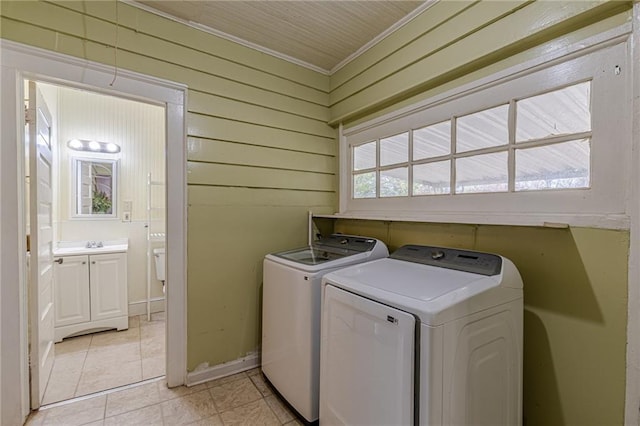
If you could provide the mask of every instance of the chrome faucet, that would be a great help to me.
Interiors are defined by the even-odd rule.
[[[87,241],[86,248],[100,248],[104,246],[102,241],[97,241],[99,242],[93,241]]]

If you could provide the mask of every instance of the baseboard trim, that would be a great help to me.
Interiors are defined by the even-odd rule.
[[[147,314],[146,309],[147,302],[143,300],[144,301],[133,302],[129,303],[128,308],[128,315],[130,316],[143,315]],[[161,312],[165,311],[165,297],[158,297],[151,300],[151,313]]]
[[[216,379],[239,373],[256,367],[260,366],[260,354],[256,352],[257,353],[251,353],[245,357],[232,361],[214,366],[208,367],[187,373],[186,382],[187,387],[193,386]]]

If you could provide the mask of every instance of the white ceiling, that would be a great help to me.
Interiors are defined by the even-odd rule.
[[[402,0],[334,0],[312,1],[291,0],[287,1],[268,0],[244,1],[240,0],[224,1],[180,0],[138,0],[130,3],[141,5],[146,9],[159,12],[185,22],[206,27],[222,36],[273,52],[277,55],[325,72],[335,71],[355,55],[380,39],[432,3],[433,0],[408,1]]]

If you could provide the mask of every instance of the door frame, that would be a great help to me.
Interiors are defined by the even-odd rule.
[[[167,333],[166,380],[169,388],[185,384],[187,370],[186,347],[186,237],[187,202],[186,179],[186,119],[187,85],[120,69],[66,55],[5,40],[0,40],[0,83],[3,96],[0,101],[0,195],[3,199],[0,208],[0,333],[2,344],[0,351],[0,395],[0,424],[22,424],[29,412],[29,391],[27,291],[26,280],[24,198],[24,154],[23,79],[31,79],[164,106],[166,122],[166,132],[167,296],[166,329]]]

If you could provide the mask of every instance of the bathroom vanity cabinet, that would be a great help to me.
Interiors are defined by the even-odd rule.
[[[128,329],[127,260],[126,251],[94,254],[54,255],[54,285],[55,341],[60,342],[64,338],[72,335],[81,334],[115,328],[119,330]]]

